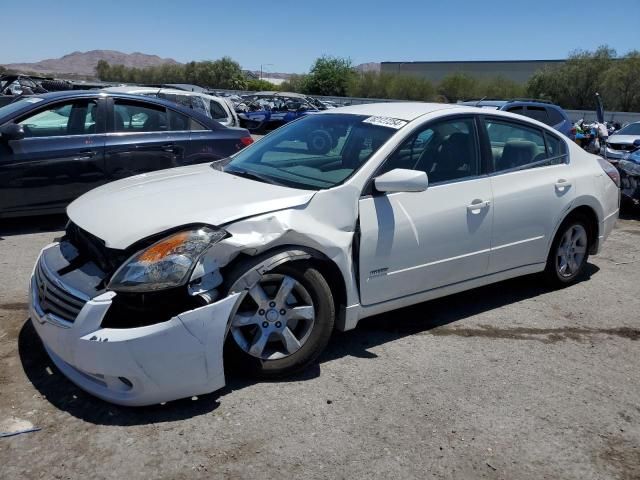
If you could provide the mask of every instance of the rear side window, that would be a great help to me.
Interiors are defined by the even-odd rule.
[[[554,126],[559,124],[563,122],[565,119],[561,112],[554,108],[550,108],[548,109],[549,119],[549,125]]]
[[[549,119],[547,111],[544,107],[540,107],[528,106],[524,114],[526,116],[546,124],[549,124]]]
[[[543,132],[538,129],[528,127],[518,123],[513,123],[499,119],[486,119],[484,122],[486,131],[491,147],[494,168],[495,172],[533,167],[545,161],[547,157],[546,145]]]
[[[566,143],[562,140],[554,135],[553,135],[545,131],[545,136],[547,148],[548,165],[568,163],[568,153]]]
[[[228,115],[225,109],[215,100],[211,100],[210,103],[211,117],[216,120],[228,120]]]
[[[113,131],[118,132],[160,132],[168,130],[168,122],[166,110],[162,107],[155,105],[116,99],[114,107]]]
[[[189,126],[191,131],[204,131],[209,130],[209,129],[201,124],[197,121],[191,118],[190,121]]]
[[[524,115],[524,107],[520,106],[516,106],[518,107],[514,107],[507,109],[508,112],[516,114]]]
[[[170,109],[168,110],[169,116],[169,127],[171,131],[189,131],[189,118],[185,115]]]

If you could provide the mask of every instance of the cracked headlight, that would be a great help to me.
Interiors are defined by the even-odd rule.
[[[108,288],[117,292],[151,292],[180,286],[186,283],[198,260],[210,247],[229,235],[225,230],[208,227],[201,227],[196,229],[177,232],[157,242],[132,256],[117,270],[108,284]]]

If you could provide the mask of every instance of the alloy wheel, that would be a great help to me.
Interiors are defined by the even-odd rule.
[[[559,242],[556,254],[556,270],[559,276],[565,279],[570,278],[578,274],[582,266],[588,247],[588,237],[585,228],[579,224],[574,224],[569,227]]]
[[[302,284],[288,275],[276,274],[267,274],[248,291],[231,321],[230,330],[233,337],[238,346],[249,355],[264,360],[273,360],[287,357],[300,350],[308,339],[315,323],[315,310],[311,296]]]

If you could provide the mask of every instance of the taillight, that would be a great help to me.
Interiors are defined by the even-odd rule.
[[[243,146],[247,146],[253,143],[254,141],[252,137],[250,136],[246,137],[242,137],[240,140]]]
[[[605,172],[611,179],[616,185],[619,189],[621,184],[620,179],[620,173],[611,163],[604,159],[600,157],[597,158],[600,165]]]

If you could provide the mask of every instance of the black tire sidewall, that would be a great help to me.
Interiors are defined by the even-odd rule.
[[[575,216],[564,221],[558,229],[550,250],[545,271],[545,275],[552,286],[567,286],[573,284],[582,274],[587,263],[589,255],[589,247],[592,241],[592,233],[586,220],[580,216]],[[579,267],[578,272],[570,277],[564,277],[559,274],[556,265],[557,250],[562,238],[569,228],[578,225],[585,229],[587,236],[587,248],[585,254]]]

